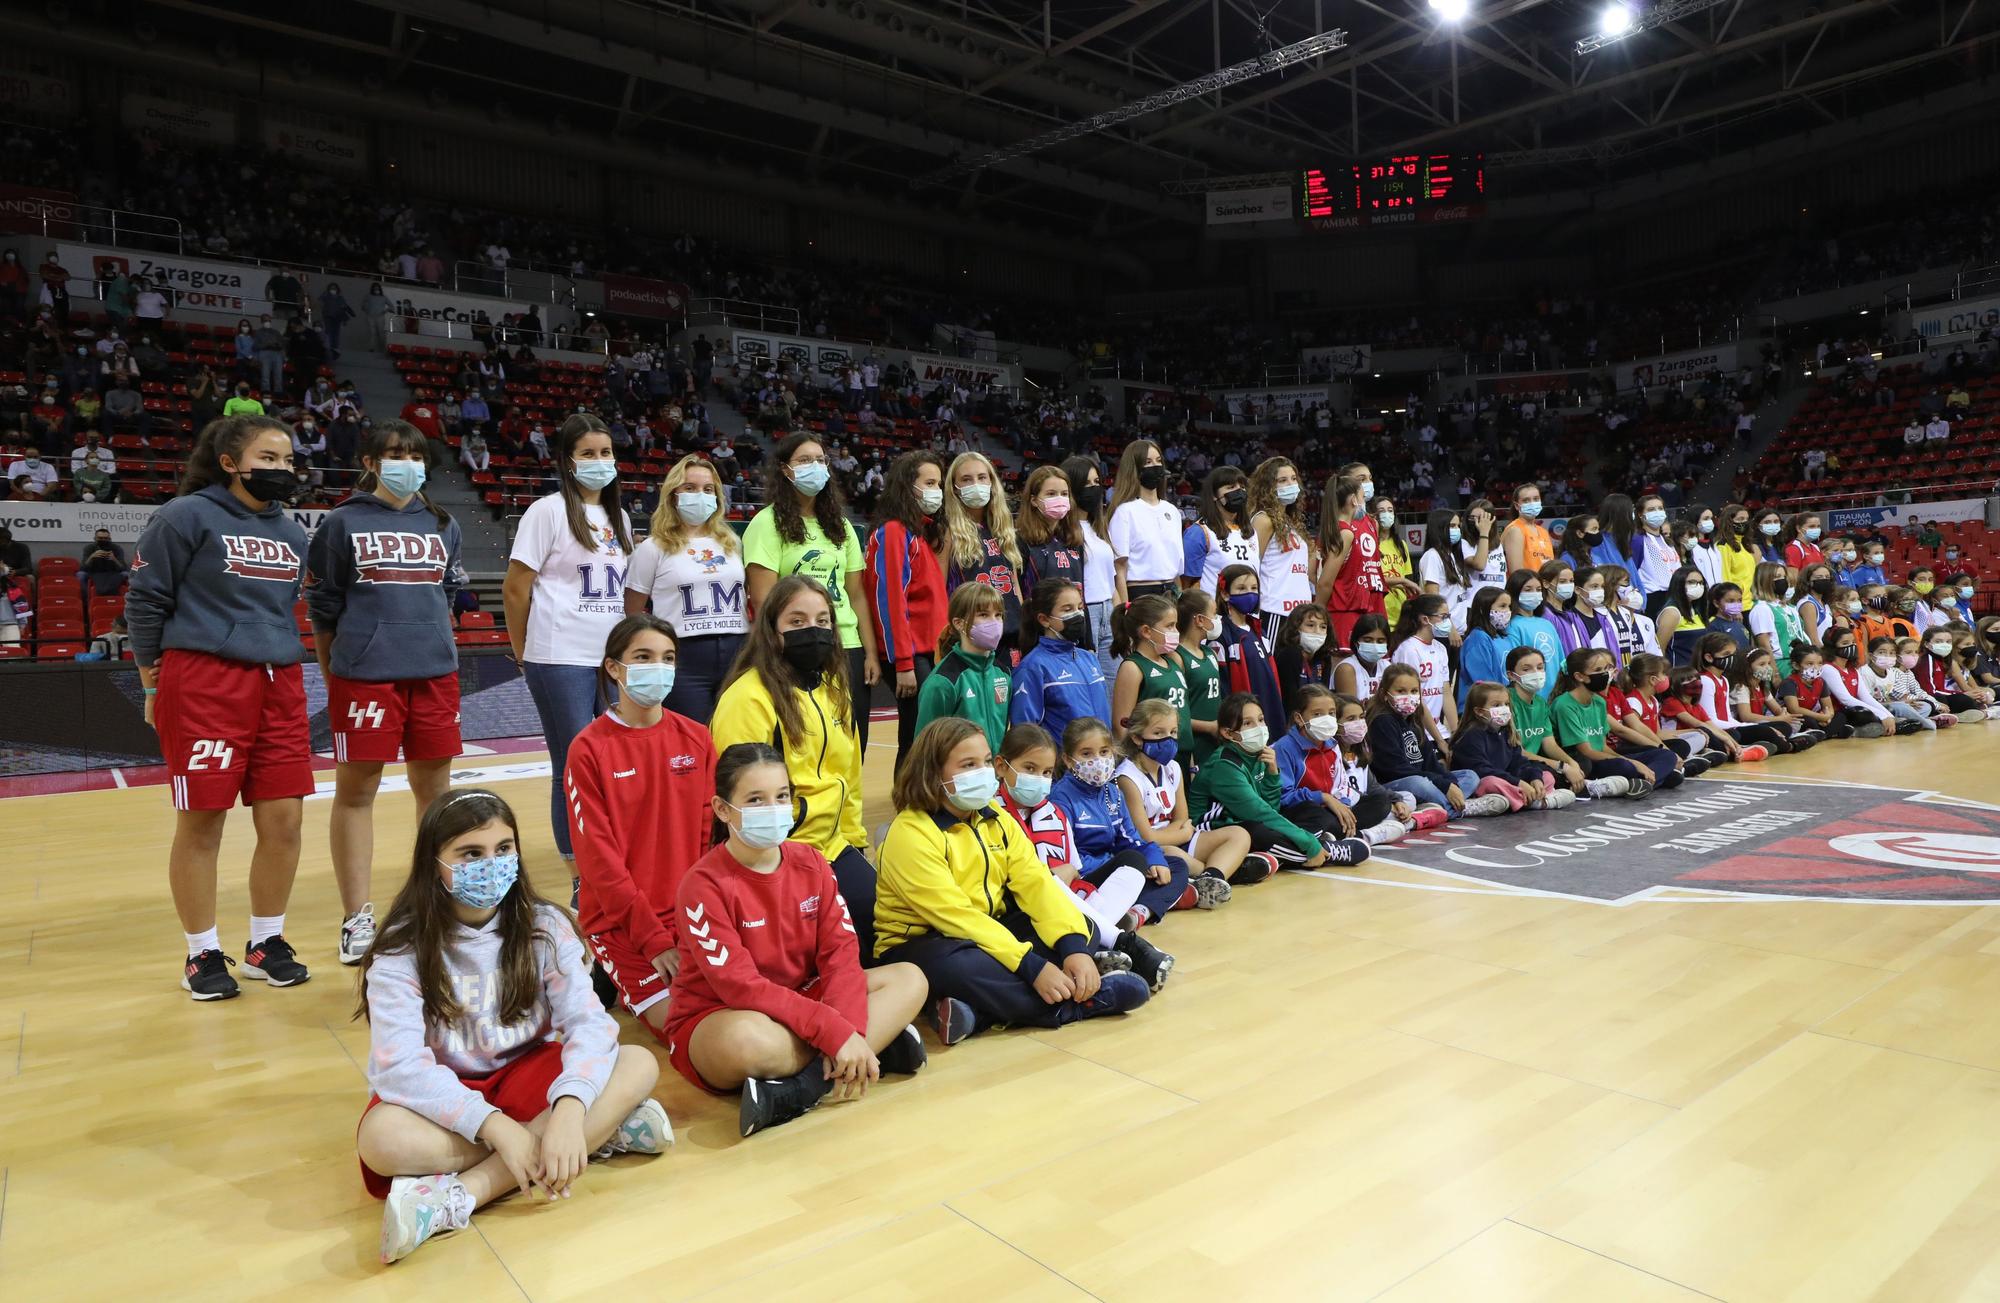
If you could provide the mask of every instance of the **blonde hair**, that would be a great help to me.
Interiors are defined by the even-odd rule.
[[[674,465],[661,482],[658,503],[649,523],[649,537],[666,554],[677,552],[684,546],[691,528],[700,530],[714,539],[719,550],[728,556],[738,552],[739,542],[727,519],[728,502],[722,479],[712,463],[699,454],[689,454]],[[717,503],[716,511],[697,527],[691,527],[682,519],[675,504],[675,494],[687,483],[688,473],[695,469],[705,469],[712,479]]]
[[[1109,509],[1112,515],[1126,502],[1138,499],[1142,491],[1139,478],[1149,453],[1160,453],[1164,465],[1164,454],[1156,443],[1147,439],[1138,439],[1127,445],[1117,467]]]
[[[978,534],[982,525],[991,533],[1006,560],[1019,573],[1021,562],[1014,523],[1008,511],[1005,489],[997,470],[989,459],[979,452],[967,451],[953,459],[946,472],[944,511],[949,559],[960,567],[976,567],[986,552]],[[982,513],[983,520],[976,519],[958,496],[956,481],[958,471],[965,466],[983,466],[991,478],[992,496]]]
[[[959,632],[954,622],[963,620],[969,623],[983,613],[989,612],[1005,617],[1005,603],[997,589],[981,580],[962,584],[953,591],[948,603],[947,620],[936,645],[936,657],[940,661],[960,645]]]
[[[1300,493],[1289,506],[1281,503],[1276,496],[1276,475],[1288,468],[1298,475],[1296,466],[1285,457],[1274,456],[1266,459],[1255,468],[1248,481],[1245,525],[1249,525],[1258,514],[1266,515],[1271,523],[1273,540],[1283,549],[1295,548],[1305,535],[1303,477],[1298,477]]]
[[[1126,719],[1126,732],[1115,744],[1116,753],[1127,759],[1137,759],[1142,753],[1142,748],[1136,736],[1140,730],[1164,721],[1170,721],[1178,728],[1178,710],[1161,697],[1138,701]]]

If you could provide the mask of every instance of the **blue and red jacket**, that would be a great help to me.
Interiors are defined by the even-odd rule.
[[[1263,639],[1258,623],[1253,619],[1247,627],[1239,629],[1225,614],[1221,619],[1219,660],[1224,667],[1230,693],[1249,692],[1256,696],[1263,711],[1266,723],[1274,733],[1284,725],[1288,716],[1276,661]]]
[[[882,661],[897,671],[912,671],[916,655],[932,656],[947,621],[948,594],[937,556],[920,534],[913,533],[899,521],[889,520],[870,533],[866,547],[866,570],[872,596],[871,607]]]

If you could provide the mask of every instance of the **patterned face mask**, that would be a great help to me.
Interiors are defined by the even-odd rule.
[[[510,852],[454,864],[439,860],[450,870],[452,877],[449,893],[459,902],[473,909],[488,909],[496,907],[506,896],[518,878],[520,863],[518,853]]]

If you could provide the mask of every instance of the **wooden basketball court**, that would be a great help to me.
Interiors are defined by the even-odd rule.
[[[987,1034],[934,1056],[926,1072],[741,1143],[733,1102],[700,1097],[662,1062],[660,1093],[680,1136],[671,1154],[592,1166],[574,1199],[553,1208],[513,1199],[391,1269],[376,1263],[379,1207],[359,1185],[351,1139],[366,1090],[352,970],[338,967],[324,800],[307,804],[306,855],[287,930],[315,971],[310,985],[198,1007],[175,986],[177,934],[163,869],[172,820],[164,788],[4,801],[10,851],[0,886],[0,1296],[23,1299],[158,1299],[247,1296],[543,1300],[597,1298],[1649,1300],[1944,1300],[2000,1296],[2000,908],[1926,898],[1926,856],[1989,873],[2000,861],[1976,836],[1901,842],[1900,899],[1792,899],[1674,883],[1615,903],[1390,864],[1245,888],[1219,913],[1173,915],[1156,936],[1180,960],[1168,988],[1137,1016],[1063,1031]],[[1951,734],[1839,745],[1731,775],[1806,780],[1857,776],[1992,800],[2000,725]],[[550,889],[557,881],[543,778],[502,785],[523,816],[530,870]],[[377,903],[387,905],[414,822],[407,795],[385,797]],[[240,869],[222,882],[224,942],[239,952],[247,903]],[[888,748],[870,751],[869,824],[887,820]],[[223,862],[244,862],[249,820],[235,819]],[[1594,805],[1632,814],[1674,794]],[[1627,862],[1613,846],[1575,867]]]

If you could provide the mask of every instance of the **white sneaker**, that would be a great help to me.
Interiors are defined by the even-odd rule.
[[[1509,813],[1512,809],[1512,805],[1506,797],[1496,794],[1490,794],[1483,796],[1476,796],[1466,800],[1462,813],[1464,817],[1489,817]]]
[[[630,1114],[607,1142],[590,1156],[594,1159],[603,1159],[614,1155],[628,1153],[657,1155],[674,1144],[674,1134],[666,1111],[655,1099],[647,1098]]]
[[[344,920],[341,929],[338,954],[340,963],[347,965],[358,964],[365,956],[375,937],[376,926],[371,902],[364,904],[358,911]]]
[[[1989,721],[1994,720],[2000,720],[2000,702],[1984,708],[1986,717]]]
[[[1624,776],[1614,776],[1610,778],[1586,780],[1586,794],[1592,798],[1622,796],[1628,794],[1631,784]]]
[[[385,1203],[380,1248],[381,1259],[385,1264],[400,1261],[428,1239],[468,1227],[473,1208],[473,1196],[454,1173],[437,1175],[394,1178]]]
[[[1556,787],[1531,808],[1557,811],[1573,804],[1577,798],[1574,792],[1565,787]]]
[[[1374,826],[1361,830],[1360,834],[1372,847],[1392,843],[1406,836],[1410,830],[1407,825],[1392,817],[1386,819]]]

